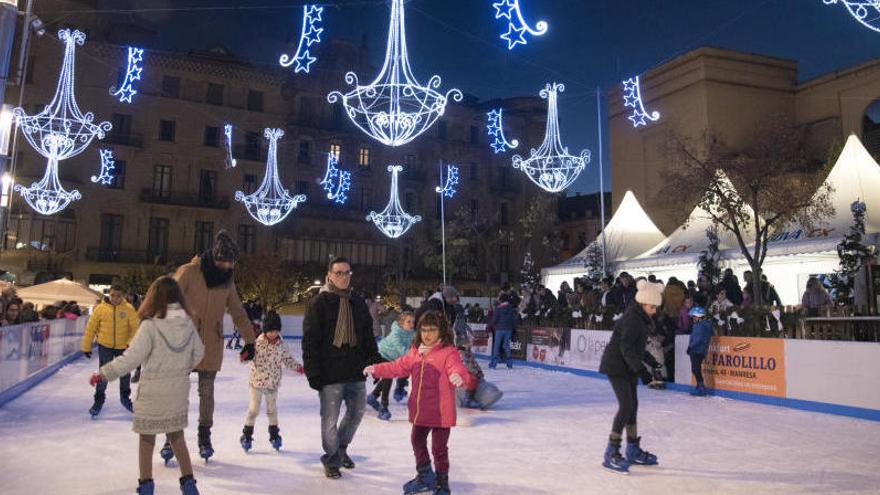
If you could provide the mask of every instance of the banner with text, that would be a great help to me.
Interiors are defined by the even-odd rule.
[[[712,337],[708,353],[702,367],[705,382],[707,387],[725,390],[780,397],[786,397],[785,362],[784,339],[728,337]],[[694,377],[690,381],[695,384]]]
[[[592,371],[598,371],[603,353],[613,333],[612,331],[598,330],[589,330],[573,329],[571,332],[571,339],[570,350],[567,354],[566,365],[573,368]]]

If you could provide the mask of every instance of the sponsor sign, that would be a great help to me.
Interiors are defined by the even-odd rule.
[[[526,328],[520,327],[513,332],[510,344],[510,348],[512,357],[514,359],[526,360],[527,341],[529,332]]]
[[[573,329],[571,332],[570,349],[566,356],[567,366],[574,368],[593,371],[598,371],[604,351],[613,333],[612,331],[594,330],[587,330]]]
[[[75,320],[62,319],[50,321],[29,323],[0,327],[0,392],[10,388],[34,374],[58,362],[78,350],[87,317],[82,317]]]
[[[708,353],[702,367],[705,382],[708,387],[717,389],[780,397],[786,397],[784,339],[775,339],[728,337],[712,337]],[[695,383],[692,376],[690,382]]]
[[[566,354],[571,333],[571,329],[538,327],[532,329],[529,338],[529,342],[527,346],[527,360],[547,364],[561,366],[566,364]]]

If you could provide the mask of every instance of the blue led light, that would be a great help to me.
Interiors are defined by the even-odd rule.
[[[103,185],[107,185],[111,184],[113,177],[112,172],[115,168],[115,161],[113,157],[113,151],[109,149],[99,149],[101,164],[100,172],[98,176],[91,176],[91,183],[97,183],[99,182]]]
[[[133,83],[142,79],[142,73],[143,69],[140,65],[143,60],[144,54],[144,49],[128,47],[127,64],[126,74],[123,81],[118,89],[114,87],[110,87],[110,94],[118,97],[120,102],[127,103],[132,103],[132,97],[139,92],[133,87]]]
[[[642,97],[641,93],[639,76],[636,76],[623,82],[623,92],[624,106],[633,108],[632,114],[628,117],[632,122],[634,127],[645,126],[648,120],[655,122],[660,118],[660,112],[654,111],[648,114],[643,105]]]
[[[443,178],[441,173],[441,182],[443,186],[435,187],[435,192],[441,194],[445,197],[450,199],[453,198],[457,191],[455,188],[459,183],[459,170],[457,166],[453,165],[447,165],[446,169],[447,171],[445,181],[445,183],[443,183]]]
[[[509,141],[505,137],[503,129],[503,109],[499,109],[488,112],[487,117],[488,118],[487,129],[490,136],[494,137],[494,141],[490,145],[493,149],[494,153],[497,154],[504,152],[508,149],[515,149],[519,143],[516,139]]]
[[[313,44],[322,42],[320,38],[324,28],[318,26],[322,20],[323,7],[319,7],[315,5],[303,5],[303,17],[301,33],[297,49],[293,57],[284,54],[280,57],[279,62],[283,67],[289,67],[295,64],[294,71],[297,73],[302,72],[309,73],[311,65],[318,59],[310,54],[309,49]]]
[[[502,0],[492,4],[496,11],[495,19],[500,19],[505,18],[508,22],[508,31],[499,37],[508,42],[508,50],[512,50],[517,44],[527,45],[527,41],[525,37],[526,33],[535,36],[540,36],[545,34],[548,29],[548,24],[544,21],[540,21],[536,23],[535,28],[530,27],[523,17],[520,5],[518,0]]]
[[[225,168],[227,169],[236,168],[237,162],[233,155],[232,135],[233,125],[226,123],[224,126],[224,140],[227,154],[225,162]]]
[[[351,172],[342,170],[337,167],[338,163],[338,159],[334,153],[328,153],[327,167],[324,178],[320,183],[327,193],[327,198],[333,201],[337,204],[342,205],[347,201],[347,195],[351,186]]]

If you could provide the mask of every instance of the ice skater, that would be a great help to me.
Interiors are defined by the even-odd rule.
[[[644,465],[658,465],[657,456],[641,449],[637,428],[637,413],[638,409],[637,384],[640,374],[647,383],[653,378],[642,361],[654,362],[653,357],[646,353],[646,339],[653,325],[653,318],[662,302],[663,284],[639,280],[636,285],[635,304],[631,304],[620,319],[615,322],[612,336],[603,353],[599,371],[607,376],[618,402],[618,410],[614,418],[608,444],[604,456],[603,466],[615,472],[627,473],[631,464]],[[622,435],[625,427],[627,438],[626,458],[620,454]]]
[[[492,356],[489,365],[492,369],[496,368],[500,358],[500,354],[503,350],[504,356],[504,360],[508,368],[512,368],[512,363],[510,349],[510,340],[515,327],[515,313],[513,308],[509,301],[509,296],[506,292],[502,292],[498,298],[499,304],[495,307],[492,321],[491,322],[495,329],[495,333],[493,341]]]
[[[411,376],[413,388],[408,402],[409,420],[413,425],[410,438],[416,461],[417,477],[403,485],[404,494],[431,493],[438,495],[450,495],[448,444],[451,429],[456,423],[456,387],[472,388],[472,379],[455,348],[452,330],[443,314],[435,311],[426,311],[419,319],[413,345],[406,354],[393,362],[364,367],[363,374],[381,378]],[[432,439],[431,452],[433,452],[435,473],[431,468],[431,456],[428,451],[427,440],[430,433]]]
[[[142,320],[138,331],[125,352],[99,369],[90,379],[92,386],[111,381],[126,375],[136,367],[141,366],[141,378],[134,404],[133,431],[139,434],[139,475],[137,493],[141,495],[153,495],[152,458],[157,434],[167,434],[174,453],[178,458],[181,475],[180,486],[183,495],[198,495],[191,462],[183,433],[188,424],[190,373],[204,355],[204,347],[190,316],[181,290],[173,278],[164,276],[151,283],[138,314]]]
[[[391,362],[405,355],[412,346],[414,333],[414,316],[412,311],[403,311],[392,325],[391,333],[377,344],[379,352],[385,362]],[[389,378],[382,378],[367,397],[367,404],[377,411],[379,419],[390,420],[392,415],[388,409],[390,391],[393,380]],[[393,398],[398,402],[402,401],[406,396],[407,377],[399,377]]]
[[[277,395],[284,367],[301,374],[303,373],[303,366],[292,357],[288,348],[281,338],[281,319],[275,311],[269,311],[263,324],[263,331],[255,342],[255,357],[251,364],[249,379],[249,394],[250,400],[244,427],[240,439],[242,447],[247,453],[252,447],[255,421],[259,411],[262,398],[266,398],[266,412],[269,423],[268,430],[270,443],[274,449],[279,450],[283,444],[279,428],[277,406]]]
[[[693,321],[692,332],[690,336],[687,351],[691,361],[691,369],[696,381],[696,385],[695,390],[691,392],[691,395],[700,396],[705,396],[708,392],[705,386],[702,371],[702,363],[707,354],[710,341],[713,334],[713,329],[711,320],[707,319],[705,309],[699,306],[695,306],[688,311]]]

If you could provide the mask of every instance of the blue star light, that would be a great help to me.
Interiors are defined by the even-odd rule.
[[[91,176],[91,183],[97,183],[99,182],[103,185],[108,185],[112,183],[113,179],[112,172],[115,168],[115,162],[113,156],[113,151],[109,149],[99,149],[101,164],[100,172],[98,176]]]
[[[634,77],[623,81],[623,92],[624,106],[629,107],[633,109],[632,114],[627,118],[633,122],[633,127],[646,126],[648,120],[655,122],[660,118],[660,112],[654,111],[649,114],[644,107],[641,94],[639,76]]]
[[[526,45],[525,33],[529,33],[533,36],[540,36],[546,33],[549,25],[544,21],[539,21],[533,29],[523,18],[519,0],[502,0],[492,4],[496,11],[495,19],[506,19],[508,23],[508,31],[499,37],[508,42],[508,49],[511,50],[518,44]]]
[[[503,109],[499,109],[491,111],[487,113],[487,129],[490,136],[494,137],[494,141],[489,144],[496,155],[505,151],[509,148],[512,149],[518,147],[518,140],[508,141],[504,135],[503,128]]]
[[[138,65],[143,61],[144,49],[128,47],[127,64],[126,74],[123,81],[120,85],[118,89],[114,87],[110,87],[110,94],[118,97],[120,102],[127,103],[131,103],[134,95],[138,93],[133,87],[133,82],[141,80],[143,68]]]
[[[453,198],[456,192],[455,186],[459,185],[459,170],[457,166],[453,165],[447,165],[447,173],[444,184],[441,168],[441,182],[443,186],[435,187],[435,192],[449,199]]]
[[[323,180],[319,183],[327,193],[327,198],[333,201],[337,204],[342,205],[347,201],[347,195],[351,186],[351,172],[341,170],[337,167],[338,163],[338,159],[334,153],[328,153],[327,168]]]
[[[284,67],[289,67],[293,64],[295,73],[303,72],[309,73],[311,65],[318,59],[310,54],[308,47],[321,42],[321,35],[324,29],[318,25],[322,20],[323,7],[319,7],[315,5],[303,5],[303,19],[300,39],[295,53],[292,57],[284,53],[280,58],[279,63]]]

